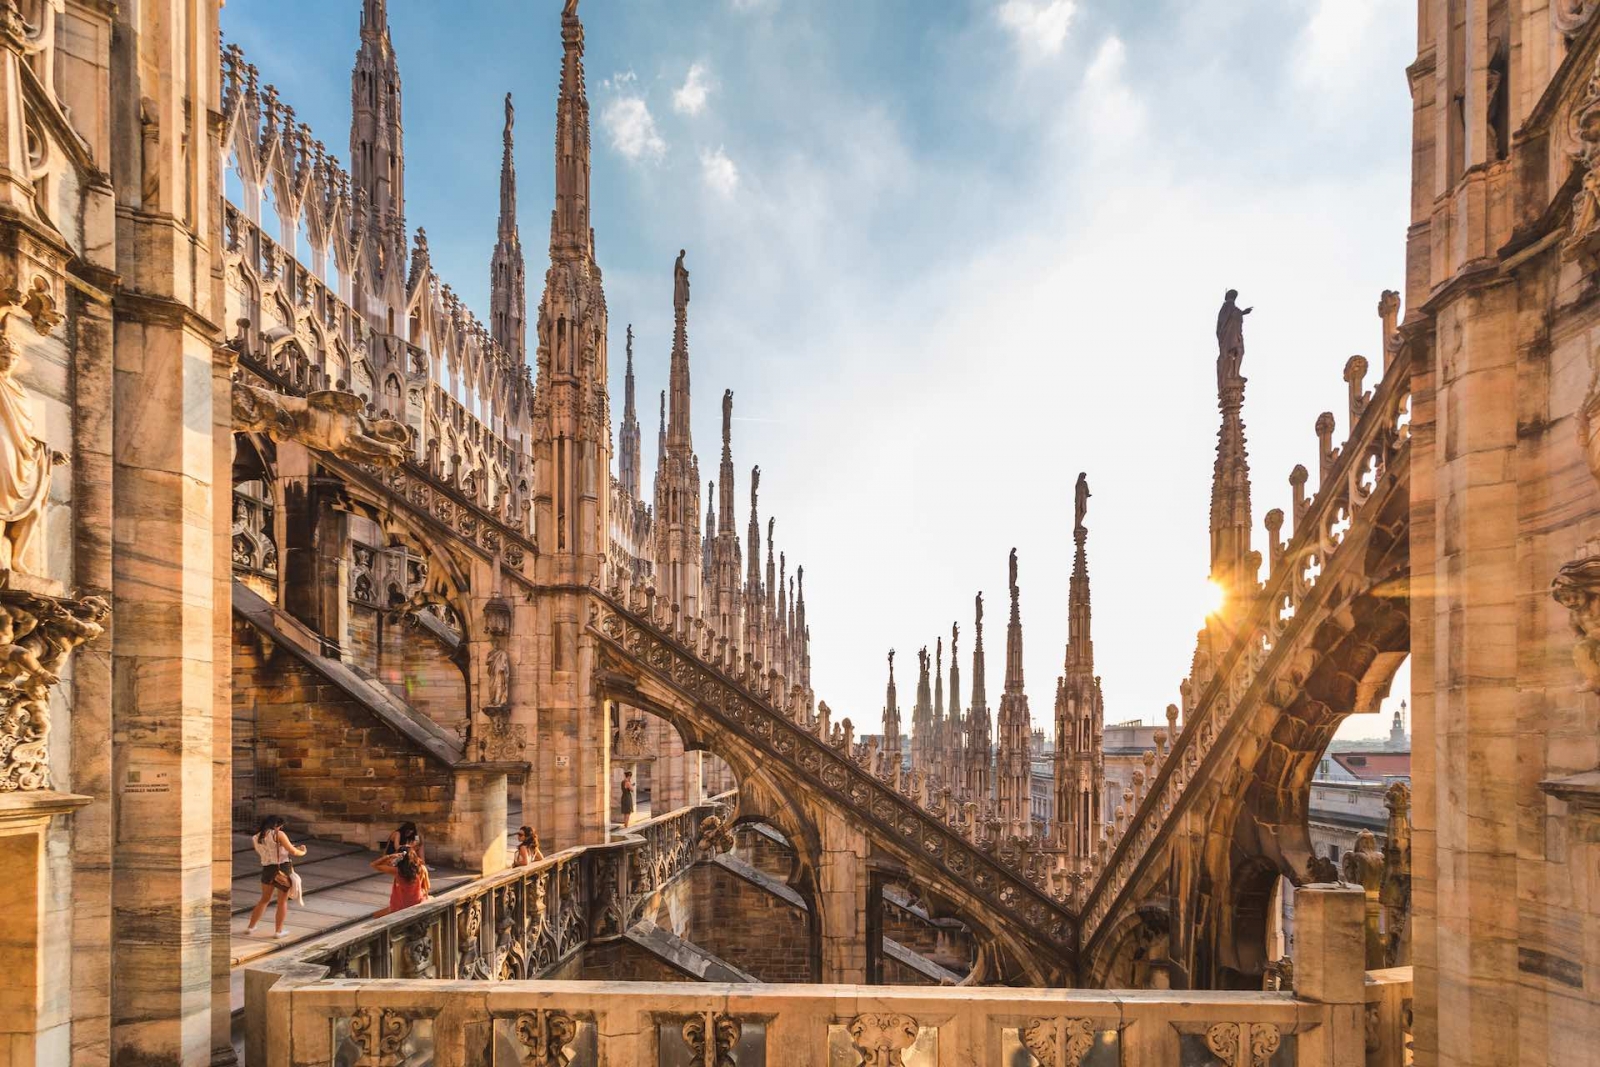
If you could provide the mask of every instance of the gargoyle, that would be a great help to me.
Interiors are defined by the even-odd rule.
[[[264,432],[277,441],[293,441],[347,460],[385,467],[396,467],[406,458],[410,434],[404,424],[388,418],[368,418],[363,412],[364,403],[358,395],[338,390],[319,390],[302,397],[281,394],[235,380],[233,387],[233,425],[235,432]]]

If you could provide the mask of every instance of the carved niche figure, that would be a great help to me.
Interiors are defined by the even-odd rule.
[[[360,396],[335,390],[319,390],[302,397],[281,394],[235,380],[233,387],[233,427],[236,432],[264,432],[276,441],[293,441],[347,460],[385,467],[399,466],[407,456],[409,434],[404,424],[388,418],[370,418],[364,414]]]
[[[510,657],[504,649],[494,648],[488,652],[487,708],[502,708],[510,705],[511,672]]]
[[[1551,596],[1568,611],[1572,627],[1579,638],[1573,649],[1573,661],[1583,679],[1581,688],[1587,691],[1600,693],[1600,555],[1570,562],[1563,566],[1552,584]]]
[[[1244,343],[1242,333],[1243,317],[1253,311],[1253,307],[1241,309],[1236,304],[1238,293],[1234,288],[1226,291],[1224,303],[1219,310],[1216,327],[1219,350],[1217,370],[1219,389],[1227,382],[1240,378],[1244,353]]]
[[[52,450],[36,436],[27,394],[12,375],[17,350],[4,333],[6,315],[0,313],[0,525],[0,572],[26,569],[26,551],[36,531],[48,499],[54,466],[66,462],[65,456]],[[35,324],[42,321],[35,315]],[[19,305],[28,310],[25,302]]]

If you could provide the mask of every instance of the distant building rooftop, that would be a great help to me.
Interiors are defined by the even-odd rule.
[[[1378,751],[1361,751],[1329,752],[1328,757],[1353,777],[1363,780],[1378,781],[1390,777],[1410,777],[1410,752]]]

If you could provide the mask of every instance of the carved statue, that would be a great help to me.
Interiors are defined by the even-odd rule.
[[[689,272],[684,265],[685,251],[681,249],[675,262],[674,275],[674,307],[680,313],[685,310],[690,300],[690,287]]]
[[[696,843],[698,849],[715,853],[724,853],[732,850],[735,842],[731,816],[724,808],[704,818],[700,823]]]
[[[499,708],[509,705],[510,701],[511,669],[510,658],[505,649],[496,648],[489,650],[487,662],[488,668],[487,707]]]
[[[359,395],[335,390],[317,390],[304,397],[289,396],[235,381],[233,387],[233,425],[235,432],[264,432],[277,441],[296,441],[310,448],[324,451],[343,459],[386,467],[398,466],[406,457],[409,435],[403,423],[385,418],[370,419],[362,413],[363,403]]]
[[[1600,484],[1600,366],[1593,375],[1585,397],[1577,412],[1577,425],[1580,443],[1583,448],[1586,460],[1593,477]]]
[[[1551,596],[1568,611],[1572,628],[1579,638],[1573,649],[1573,660],[1582,678],[1582,690],[1600,693],[1600,556],[1593,556],[1564,564],[1552,584]]]
[[[1563,245],[1563,253],[1566,258],[1592,263],[1600,249],[1600,64],[1591,75],[1584,98],[1575,106],[1570,120],[1573,132],[1583,148],[1576,154],[1585,169],[1580,189],[1574,196],[1569,235]]]
[[[1086,515],[1088,500],[1091,495],[1085,473],[1080,471],[1075,487],[1075,519],[1074,523],[1075,529],[1083,528]]]
[[[1014,547],[1010,550],[1009,559],[1009,585],[1013,598],[1017,597],[1018,591],[1018,574],[1017,551]]]
[[[1354,846],[1344,854],[1341,860],[1343,881],[1360,885],[1371,895],[1375,895],[1380,887],[1383,874],[1383,855],[1376,843],[1376,836],[1370,830],[1362,830],[1357,835]]]
[[[1219,389],[1227,382],[1241,377],[1242,362],[1244,355],[1244,343],[1242,334],[1243,316],[1252,312],[1253,308],[1239,309],[1235,302],[1238,295],[1237,290],[1231,289],[1226,292],[1224,302],[1218,313],[1216,328],[1219,350],[1217,370]]]
[[[980,632],[981,638],[981,628],[983,617],[983,595],[981,591],[975,595],[975,625]]]
[[[505,115],[505,132],[509,135],[513,129],[514,123],[514,107],[512,95],[509,91],[505,97],[504,105]]]
[[[66,456],[53,451],[33,434],[33,417],[28,410],[28,395],[11,375],[17,351],[0,332],[0,523],[5,524],[0,539],[0,571],[25,570],[26,553],[50,496],[50,476],[57,464],[66,463]]]

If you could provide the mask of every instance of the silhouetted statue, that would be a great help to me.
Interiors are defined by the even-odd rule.
[[[1219,347],[1218,368],[1219,389],[1224,382],[1240,377],[1244,352],[1244,343],[1242,333],[1243,316],[1252,312],[1253,308],[1238,309],[1236,302],[1238,291],[1230,288],[1225,295],[1225,300],[1218,314],[1216,329]]]

